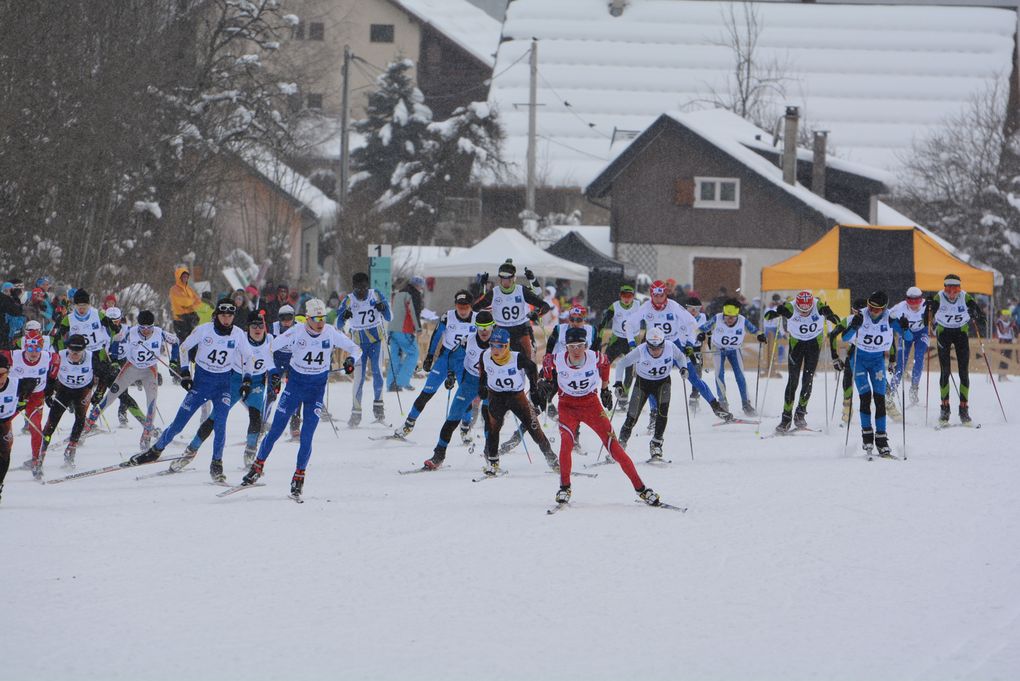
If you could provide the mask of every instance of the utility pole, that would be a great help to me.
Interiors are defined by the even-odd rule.
[[[537,39],[533,38],[530,50],[529,116],[528,123],[527,168],[526,203],[526,210],[535,213],[536,150],[537,120],[537,84],[538,68]]]
[[[345,45],[342,69],[341,136],[341,149],[339,195],[341,210],[345,209],[347,204],[348,184],[350,171],[349,134],[349,104],[350,88],[349,81],[350,65],[352,58],[351,50],[349,45]]]

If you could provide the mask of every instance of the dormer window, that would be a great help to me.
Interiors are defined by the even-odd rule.
[[[695,195],[694,208],[739,209],[740,188],[739,179],[735,178],[701,177],[695,177]]]

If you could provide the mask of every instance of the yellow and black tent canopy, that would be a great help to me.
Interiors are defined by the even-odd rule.
[[[808,289],[849,289],[853,298],[866,296],[875,290],[885,290],[895,301],[909,286],[916,286],[926,292],[942,289],[945,275],[951,273],[959,275],[967,292],[993,295],[995,273],[966,264],[917,227],[837,225],[816,242],[799,254],[762,270],[762,291]]]

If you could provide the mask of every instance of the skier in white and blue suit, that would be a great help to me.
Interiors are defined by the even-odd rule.
[[[348,319],[353,340],[359,347],[365,358],[358,366],[358,371],[353,382],[353,403],[349,426],[354,428],[360,424],[362,412],[362,396],[367,364],[371,361],[374,398],[373,408],[378,420],[382,413],[382,396],[383,382],[381,360],[381,348],[384,341],[382,334],[383,325],[392,319],[392,314],[386,297],[370,287],[368,274],[360,272],[353,275],[353,292],[344,297],[337,311],[337,328],[341,330]]]
[[[147,450],[132,457],[125,465],[137,465],[157,460],[165,448],[184,427],[199,408],[208,401],[213,402],[214,440],[214,459],[221,460],[226,437],[226,422],[231,403],[231,377],[235,371],[243,372],[238,392],[242,400],[251,392],[251,376],[246,372],[253,352],[242,329],[234,324],[236,306],[230,298],[221,298],[217,303],[212,321],[199,326],[180,344],[180,385],[188,391],[173,422],[165,429],[156,444]],[[190,363],[193,359],[196,365],[195,376],[191,378]]]
[[[302,493],[306,467],[311,455],[311,444],[323,407],[323,399],[330,370],[332,351],[338,347],[351,355],[344,361],[343,370],[348,374],[354,373],[356,363],[363,357],[362,349],[336,328],[326,324],[326,306],[322,300],[314,298],[305,302],[306,320],[304,324],[296,325],[272,341],[273,351],[288,346],[292,351],[286,387],[280,395],[271,426],[261,445],[256,459],[243,479],[242,485],[252,485],[262,476],[264,463],[276,442],[286,427],[291,414],[303,406],[305,420],[301,432],[295,472],[291,484],[291,495],[298,498]]]
[[[455,307],[442,316],[431,338],[427,354],[423,362],[423,369],[429,372],[425,385],[415,400],[402,427],[395,432],[395,436],[404,437],[412,432],[417,419],[440,386],[446,386],[448,390],[461,381],[464,373],[465,341],[476,332],[471,294],[466,290],[460,290],[455,295],[454,303]],[[468,426],[470,421],[469,413],[466,417]]]
[[[843,340],[848,341],[856,336],[853,364],[854,379],[860,398],[860,415],[864,450],[869,451],[876,446],[880,455],[886,456],[891,454],[886,431],[886,352],[891,350],[889,372],[895,374],[895,336],[899,334],[907,343],[913,339],[906,316],[893,321],[888,310],[888,295],[882,291],[876,291],[868,297],[866,312],[862,311],[853,316],[847,330],[843,334]],[[872,392],[874,393],[875,411],[875,428],[872,430],[871,409]]]

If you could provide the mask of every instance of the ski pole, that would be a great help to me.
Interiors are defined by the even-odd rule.
[[[381,337],[381,341],[385,347],[388,359],[388,376],[394,371],[392,355],[388,344],[389,336]],[[393,384],[395,391],[401,416],[405,416],[400,395],[400,387],[396,381],[396,377],[394,374],[393,379]]]
[[[759,421],[755,434],[760,436],[760,426],[763,416],[764,407],[770,382],[767,382],[764,390],[762,396],[761,410],[759,412],[758,404],[756,398],[755,410],[758,415]],[[773,362],[776,356],[779,340],[777,336],[773,344],[773,348],[769,358],[767,375],[770,380],[773,366]]]
[[[693,462],[695,458],[694,453],[693,440],[692,436],[690,418],[690,413],[688,401],[684,398],[685,412],[689,439],[689,443],[692,460]],[[687,385],[685,373],[681,373],[682,384],[684,391],[684,395],[686,398],[687,390]]]
[[[975,332],[979,342],[981,353],[987,368],[992,385],[994,390],[1003,416],[1004,422],[1008,422],[1000,396],[991,370],[978,324],[975,324]]]
[[[929,425],[928,424],[930,397],[930,377],[931,375],[930,368],[931,348],[926,346],[926,355],[925,359],[926,367],[926,388],[925,411],[925,426]]]
[[[761,374],[761,363],[762,345],[760,342],[758,345],[758,349],[756,365],[756,372],[755,395],[755,404],[757,407],[758,399],[759,389]]]
[[[907,424],[906,419],[906,393],[905,382],[902,378],[906,371],[906,362],[907,358],[904,354],[902,357],[903,365],[903,369],[900,375],[901,401],[903,440],[903,450],[902,457],[905,461],[907,458],[906,431]],[[900,338],[900,345],[901,353],[905,353],[906,343],[902,336]]]
[[[525,451],[530,464],[533,463],[524,437],[524,428],[523,423],[517,416],[515,412],[514,414],[515,420],[517,420],[519,424],[519,431],[522,433],[521,438],[521,442],[524,446]]]
[[[828,402],[828,373],[823,370],[823,375],[825,394],[825,401]],[[826,420],[825,433],[829,435],[830,429],[830,419],[829,412],[826,412]],[[831,358],[830,360],[830,366],[831,364]]]

